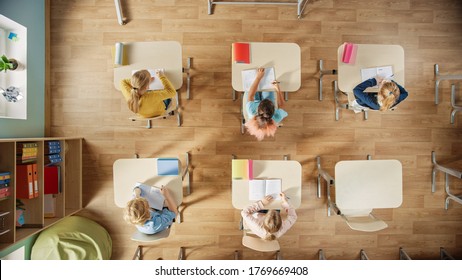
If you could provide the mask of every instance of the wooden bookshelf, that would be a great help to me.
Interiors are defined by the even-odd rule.
[[[7,198],[0,200],[0,210],[2,221],[0,233],[0,251],[43,230],[59,221],[63,218],[74,214],[82,209],[82,138],[66,137],[58,137],[54,138],[32,138],[0,139],[0,149],[2,152],[0,159],[0,172],[11,171],[10,187],[11,189],[11,195]],[[37,156],[33,163],[37,163],[37,181],[39,189],[38,196],[30,199],[19,199],[24,205],[24,226],[17,226],[16,222],[18,214],[16,207],[16,165],[18,164],[16,156],[16,148],[18,143],[34,142],[38,144]],[[45,148],[46,141],[52,140],[59,141],[61,148],[60,156],[61,154],[62,161],[56,164],[60,166],[59,173],[61,187],[57,194],[53,194],[55,202],[55,210],[54,217],[45,217],[44,190]]]

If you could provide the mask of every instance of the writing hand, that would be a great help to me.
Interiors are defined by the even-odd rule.
[[[159,78],[160,77],[164,76],[164,71],[160,69],[158,69],[156,70],[156,74]]]
[[[280,195],[283,202],[288,203],[288,198],[285,193],[281,192]]]
[[[134,190],[134,193],[136,198],[140,197],[141,193],[141,189],[138,187],[137,186]]]
[[[262,200],[261,199],[263,206],[264,206],[268,205],[273,199],[274,198],[270,195],[265,196]]]

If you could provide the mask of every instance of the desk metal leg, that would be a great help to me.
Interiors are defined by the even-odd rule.
[[[191,63],[192,59],[193,58],[189,57],[187,59],[187,64],[186,68],[183,68],[183,73],[186,73],[187,86],[186,93],[186,99],[189,100],[190,98],[190,80],[191,82],[190,75]]]
[[[340,109],[349,109],[349,105],[347,101],[347,103],[341,103],[339,100],[339,99],[338,95],[340,91],[338,88],[338,83],[335,79],[334,81],[334,91],[335,109],[335,120],[338,121],[339,119],[339,113]]]
[[[180,103],[179,102],[179,94],[177,90],[176,93],[176,109],[175,111],[177,115],[177,126],[180,127],[181,125],[181,112],[179,110]]]
[[[286,90],[284,93],[284,97],[285,101],[288,101],[288,93]]]
[[[402,247],[400,247],[399,250],[399,259],[402,260],[412,260],[410,256],[406,253]]]
[[[185,165],[186,165],[182,175],[182,181],[185,181],[185,177],[186,177],[186,181],[187,195],[190,195],[191,191],[190,186],[190,170],[189,172],[190,167],[189,156],[189,152],[186,152],[185,157]]]
[[[321,164],[321,160],[319,156],[316,157],[317,163],[318,174],[317,181],[317,194],[318,198],[321,198],[321,179],[325,179],[327,187],[327,215],[331,217],[331,208],[336,214],[340,214],[340,211],[334,202],[332,201],[331,196],[330,188],[335,186],[335,182],[334,178],[327,173],[327,172],[322,169]]]
[[[180,247],[179,251],[178,260],[185,260],[185,249],[184,247]]]
[[[324,70],[323,67],[323,60],[319,60],[318,67],[319,65],[319,101],[322,101],[323,99],[323,92],[322,94],[323,88],[323,83],[322,79],[324,75],[335,75],[337,74],[337,70],[333,69],[334,70]]]
[[[441,81],[446,80],[462,80],[462,75],[440,75],[439,71],[439,67],[438,64],[436,64],[434,65],[435,85],[435,104],[438,104],[439,102],[439,85]]]
[[[132,260],[142,260],[142,256],[143,252],[142,247],[141,245],[138,245],[133,257]]]
[[[455,120],[455,117],[456,113],[462,111],[462,106],[460,106],[456,105],[456,87],[453,83],[451,86],[451,104],[452,108],[453,108],[451,112],[451,116],[450,120],[451,124],[454,124]]]

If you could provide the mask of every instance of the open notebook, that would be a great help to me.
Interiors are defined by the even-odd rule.
[[[273,86],[272,83],[276,80],[275,71],[273,67],[268,67],[270,68],[265,68],[264,75],[259,84],[258,85],[257,91],[273,90]],[[257,69],[255,68],[256,69],[251,69],[243,70],[242,73],[242,79],[244,91],[248,91],[249,90],[257,75]]]
[[[150,207],[157,210],[162,210],[163,208],[165,198],[164,197],[160,191],[160,187],[151,186],[141,183],[137,182],[134,187],[140,187],[143,191],[146,194],[142,197],[146,198]]]
[[[280,200],[280,194],[282,190],[282,179],[255,179],[253,180],[249,180],[249,200],[260,200],[266,196],[270,195],[276,200]]]

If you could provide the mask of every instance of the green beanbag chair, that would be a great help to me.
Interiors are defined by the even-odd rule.
[[[112,240],[106,229],[94,221],[84,217],[76,216],[69,216],[41,232],[33,245],[31,253],[31,259],[36,260],[106,260],[110,259],[112,251]]]

